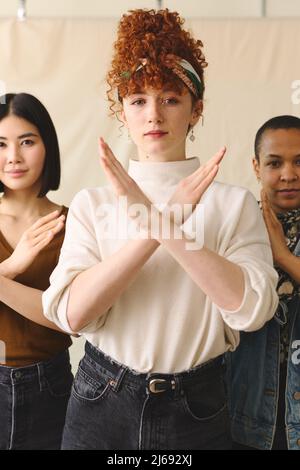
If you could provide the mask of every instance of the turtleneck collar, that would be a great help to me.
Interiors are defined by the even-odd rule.
[[[200,162],[196,156],[185,160],[161,162],[141,162],[137,160],[129,160],[129,165],[128,174],[137,182],[153,182],[154,184],[175,185],[182,179],[191,174],[199,168]]]

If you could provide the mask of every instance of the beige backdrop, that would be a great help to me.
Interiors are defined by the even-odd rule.
[[[116,28],[117,20],[31,19],[23,23],[2,19],[0,23],[0,93],[25,91],[34,94],[42,100],[52,115],[59,136],[62,158],[62,176],[61,189],[51,195],[54,201],[69,204],[74,194],[82,188],[105,184],[105,178],[98,164],[97,149],[97,137],[102,134],[126,167],[129,156],[134,156],[135,152],[124,131],[120,137],[120,124],[108,115],[104,78],[109,62]],[[189,20],[186,24],[204,43],[206,56],[209,63],[206,74],[205,120],[202,128],[200,124],[195,132],[196,140],[193,144],[189,143],[188,152],[190,156],[197,155],[203,163],[222,145],[226,144],[228,151],[217,179],[225,182],[245,186],[258,195],[258,189],[251,167],[251,157],[253,153],[253,138],[258,127],[269,117],[280,114],[292,114],[300,116],[300,69],[299,65],[300,49],[300,20],[268,20],[253,19],[249,20]],[[72,349],[72,359],[75,368],[83,349],[80,340],[75,340],[76,344]],[[299,87],[293,91],[292,86]]]

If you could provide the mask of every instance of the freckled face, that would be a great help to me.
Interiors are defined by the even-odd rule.
[[[202,103],[200,100],[193,105],[190,93],[186,91],[181,95],[173,91],[148,89],[143,92],[125,97],[123,101],[123,107],[122,118],[125,124],[128,129],[132,139],[137,146],[140,159],[144,159],[148,154],[155,160],[181,160],[185,158],[185,149],[187,133],[189,126],[194,126],[199,119],[202,109]]]

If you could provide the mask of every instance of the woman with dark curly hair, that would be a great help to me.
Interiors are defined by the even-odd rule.
[[[231,443],[222,365],[224,352],[235,349],[239,340],[238,330],[259,328],[270,318],[278,303],[275,289],[277,277],[272,267],[272,256],[262,218],[254,197],[244,189],[213,182],[225,151],[224,147],[202,167],[198,159],[186,157],[186,139],[201,116],[203,105],[205,59],[202,50],[202,43],[182,28],[183,19],[167,10],[135,10],[122,17],[108,79],[111,107],[124,123],[137,147],[137,160],[130,160],[128,174],[102,138],[99,143],[101,163],[111,186],[81,191],[72,202],[67,225],[67,233],[59,263],[51,278],[51,285],[43,298],[45,315],[70,332],[78,332],[86,337],[86,353],[79,366],[68,409],[63,441],[63,449],[227,449]]]

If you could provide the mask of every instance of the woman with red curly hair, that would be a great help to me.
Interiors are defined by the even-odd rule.
[[[63,440],[63,449],[225,449],[231,446],[229,423],[223,377],[223,353],[237,347],[240,329],[253,330],[261,327],[271,316],[277,305],[276,274],[272,267],[272,256],[262,218],[255,199],[247,190],[213,182],[226,149],[224,147],[202,167],[198,159],[186,157],[186,139],[202,115],[205,61],[201,43],[184,30],[179,15],[165,10],[135,10],[122,17],[108,78],[110,106],[122,120],[137,148],[137,160],[130,160],[128,174],[102,138],[99,143],[101,164],[111,186],[80,191],[72,203],[68,218],[65,241],[58,265],[51,278],[51,286],[43,297],[45,314],[68,332],[78,332],[86,338],[86,353],[79,366],[68,408]]]

